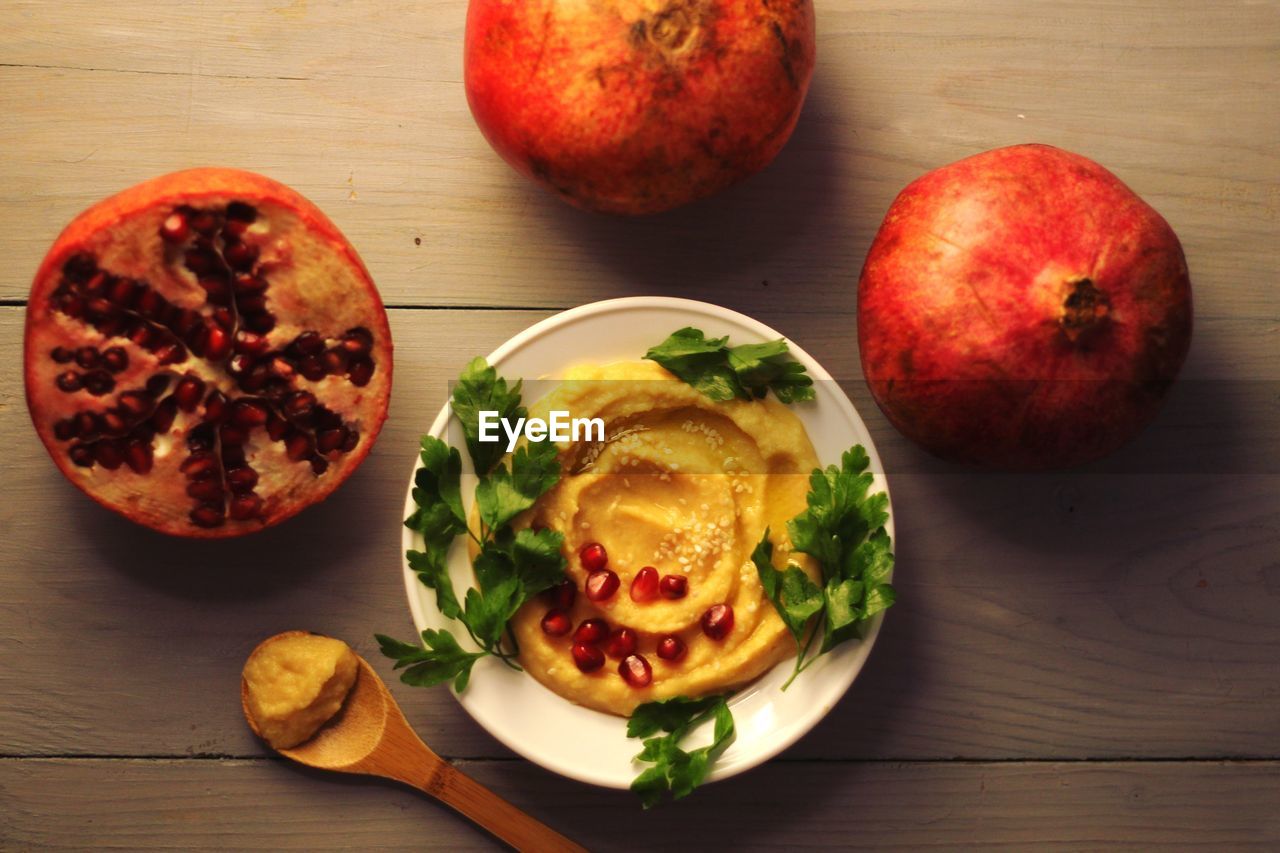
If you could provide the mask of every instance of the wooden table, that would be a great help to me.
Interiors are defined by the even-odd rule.
[[[435,805],[393,785],[313,774],[269,757],[243,724],[236,693],[242,659],[262,636],[300,626],[347,638],[376,664],[372,632],[412,633],[399,570],[399,518],[414,447],[463,362],[553,311],[609,296],[663,293],[721,302],[777,326],[844,379],[876,437],[894,486],[900,597],[868,666],[842,703],[812,734],[771,764],[648,814],[628,795],[570,783],[516,758],[477,727],[445,691],[393,687],[426,742],[516,803],[591,847],[859,847],[1201,845],[1215,849],[1280,846],[1280,256],[1280,3],[1131,0],[819,0],[819,69],[796,136],[769,171],[709,202],[662,217],[631,221],[575,212],[521,180],[492,154],[470,119],[461,82],[462,1],[122,3],[9,0],[0,5],[0,344],[0,447],[0,847],[487,848],[492,840]],[[325,209],[359,248],[390,307],[398,358],[391,418],[371,459],[335,497],[291,523],[242,541],[196,544],[155,535],[98,509],[59,477],[29,427],[18,364],[29,277],[59,228],[89,202],[153,174],[208,162],[256,169],[295,186]],[[1035,476],[979,475],[933,462],[896,436],[862,390],[854,339],[856,273],[893,194],[920,172],[986,148],[1034,139],[1076,150],[1106,164],[1165,214],[1183,240],[1194,279],[1197,325],[1191,356],[1165,413],[1141,440],[1109,462],[1081,472]]]

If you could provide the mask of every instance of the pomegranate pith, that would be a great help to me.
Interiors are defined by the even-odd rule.
[[[375,288],[355,252],[323,214],[295,192],[260,175],[223,169],[196,169],[147,181],[89,208],[66,227],[48,253],[35,277],[27,312],[24,358],[28,405],[38,433],[65,476],[104,506],[163,533],[202,537],[233,537],[275,524],[329,495],[364,460],[385,419],[391,372],[391,343],[386,317]],[[301,372],[304,338],[345,355],[309,379]],[[309,395],[311,406],[289,411],[285,405],[297,392]],[[355,362],[346,357],[349,341],[359,341],[362,354]],[[293,376],[271,370],[275,363],[289,366]]]

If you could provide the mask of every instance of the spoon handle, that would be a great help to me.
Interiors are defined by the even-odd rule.
[[[428,782],[418,787],[472,820],[517,850],[558,851],[586,853],[584,848],[530,816],[446,762],[441,761],[440,767]]]

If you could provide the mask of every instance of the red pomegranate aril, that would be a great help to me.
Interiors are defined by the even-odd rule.
[[[87,412],[80,412],[75,417],[76,429],[76,433],[79,437],[88,441],[95,437],[99,431],[99,427],[98,418],[93,413]]]
[[[71,393],[78,391],[82,388],[82,382],[80,374],[73,370],[69,370],[63,372],[58,375],[55,381],[58,388],[64,392]]]
[[[324,350],[325,347],[323,338],[317,333],[312,331],[308,331],[300,334],[289,347],[300,355],[317,355]]]
[[[241,466],[226,471],[226,479],[228,484],[233,491],[242,492],[248,491],[254,488],[258,482],[259,476],[255,470],[245,466]]]
[[[239,297],[236,303],[242,315],[259,314],[266,311],[266,297],[265,293],[258,293],[256,294],[249,294]],[[262,331],[255,328],[254,331]]]
[[[190,513],[190,520],[198,526],[206,528],[218,527],[225,523],[225,514],[221,505],[202,504]]]
[[[306,391],[298,391],[286,398],[283,407],[285,414],[292,418],[299,419],[305,418],[313,413],[317,400],[314,394]]]
[[[224,496],[222,484],[215,478],[196,480],[188,484],[186,492],[190,497],[209,502],[220,501]]]
[[[54,348],[51,352],[51,358],[57,363],[65,364],[71,361],[74,357],[74,352],[66,347],[59,346]]]
[[[255,355],[263,355],[270,349],[270,345],[264,336],[245,330],[239,330],[235,336],[234,348],[237,352]]]
[[[186,217],[177,211],[165,218],[161,225],[160,232],[162,239],[169,243],[176,244],[184,242],[190,235],[190,231]]]
[[[656,568],[647,565],[639,571],[633,579],[630,589],[630,596],[633,601],[640,603],[651,601],[658,596],[659,577]]]
[[[269,363],[270,369],[273,374],[279,377],[286,379],[290,378],[295,375],[296,371],[293,365],[287,359],[282,356],[275,356]]]
[[[329,374],[340,375],[346,372],[349,360],[345,351],[337,348],[332,348],[324,352],[320,358],[324,370]]]
[[[323,363],[319,357],[313,356],[306,356],[297,362],[297,370],[302,376],[311,381],[319,381],[326,375]]]
[[[239,400],[234,405],[232,413],[232,421],[241,427],[253,427],[265,425],[269,415],[269,411],[263,403],[250,400]]]
[[[642,655],[632,654],[621,661],[618,668],[618,672],[629,685],[634,688],[646,688],[652,683],[652,669],[647,660]]]
[[[262,292],[267,286],[267,281],[264,279],[246,272],[239,272],[235,274],[233,281],[233,288],[238,297]],[[243,311],[242,303],[238,302],[241,306]]]
[[[350,354],[354,356],[366,355],[372,350],[373,337],[369,330],[359,327],[348,330],[343,336],[341,346]]]
[[[247,464],[245,451],[243,445],[226,445],[220,448],[220,456],[224,470],[243,467]]]
[[[205,249],[197,248],[190,248],[184,254],[184,265],[193,273],[199,276],[215,272],[219,266],[219,261],[213,253]]]
[[[117,373],[128,367],[128,357],[126,352],[119,346],[109,348],[102,353],[102,364],[109,371],[113,373]]]
[[[151,417],[150,423],[157,433],[167,433],[175,421],[178,408],[175,399],[169,398],[160,403]]]
[[[544,591],[543,596],[553,607],[567,611],[573,604],[576,598],[577,590],[576,585],[568,579]]]
[[[153,398],[158,398],[168,389],[170,382],[170,377],[165,374],[157,374],[148,379],[145,386],[145,393]]]
[[[542,631],[549,636],[558,637],[565,636],[572,628],[572,621],[565,611],[558,609],[552,609],[545,614],[541,621]]]
[[[196,377],[189,375],[180,380],[174,392],[173,397],[182,411],[193,412],[202,398],[205,386],[203,381]]]
[[[144,323],[136,326],[128,331],[127,336],[133,343],[142,348],[148,348],[153,341],[153,333],[150,327]]]
[[[575,642],[571,648],[571,654],[575,664],[582,673],[590,673],[598,670],[605,664],[605,654],[596,646]]]
[[[120,395],[118,402],[119,406],[131,417],[138,418],[149,412],[153,404],[151,396],[143,392],[131,391]]]
[[[161,319],[169,307],[167,301],[154,290],[149,288],[144,288],[137,302],[136,309],[143,316],[152,319]]]
[[[616,593],[620,585],[620,580],[615,572],[605,569],[589,574],[585,584],[585,590],[587,598],[596,602],[608,600]]]
[[[242,318],[244,325],[251,330],[260,334],[266,334],[274,329],[276,322],[274,315],[264,311],[256,312],[252,312],[244,311]]]
[[[192,454],[180,465],[180,471],[192,479],[196,479],[215,471],[218,464],[213,454],[207,451],[200,451]]]
[[[353,428],[348,428],[346,437],[340,449],[344,452],[351,452],[357,445],[359,441],[359,432]]]
[[[714,640],[721,640],[728,636],[734,625],[734,615],[732,607],[727,604],[716,604],[706,610],[701,619],[701,623],[704,634]]]
[[[71,440],[76,434],[76,425],[74,419],[69,419],[58,420],[54,426],[54,433],[56,438],[63,441]]]
[[[593,645],[602,642],[609,634],[609,627],[605,620],[598,618],[592,618],[583,621],[578,627],[574,634],[574,642]]]
[[[259,257],[259,247],[243,242],[236,242],[226,246],[223,253],[224,259],[234,270],[244,271],[250,270]]]
[[[669,574],[662,577],[660,584],[660,592],[663,597],[672,600],[677,600],[685,597],[687,593],[687,578],[680,575]]]
[[[317,450],[322,453],[327,453],[340,449],[345,438],[345,428],[338,428],[317,432],[316,437]]]
[[[257,210],[251,205],[242,201],[232,201],[226,206],[225,214],[228,221],[242,222],[248,224],[254,222],[257,217]]]
[[[125,461],[135,473],[144,474],[149,472],[153,466],[153,455],[149,445],[141,441],[132,441],[125,447]]]
[[[126,308],[132,307],[133,302],[139,293],[137,283],[130,279],[122,278],[116,280],[108,290],[108,298],[117,305]]]
[[[119,445],[113,441],[99,441],[94,446],[94,458],[97,463],[108,470],[116,470],[123,462],[123,454]]]
[[[86,370],[91,369],[97,366],[99,362],[99,354],[96,348],[89,346],[85,346],[76,350],[75,355],[75,362],[82,368]]]
[[[211,422],[218,422],[224,419],[227,413],[228,404],[226,396],[216,389],[210,392],[204,403],[205,419]]]
[[[96,370],[86,374],[82,378],[82,382],[85,389],[91,394],[95,396],[101,396],[110,392],[115,388],[115,380],[106,371]]]
[[[249,429],[228,422],[222,424],[219,428],[219,437],[224,447],[229,446],[237,446],[242,445],[248,440],[249,434]]]
[[[318,455],[312,457],[308,460],[314,474],[318,475],[323,474],[327,469],[330,463],[324,458]]]
[[[245,520],[255,517],[261,512],[262,500],[258,495],[250,493],[232,496],[229,507],[229,516],[236,520]]]
[[[608,562],[608,555],[603,545],[594,542],[583,545],[579,552],[579,558],[584,569],[588,572],[598,571],[605,568]]]
[[[687,653],[687,646],[678,636],[668,635],[659,639],[656,649],[656,653],[659,658],[670,663],[675,663],[683,660]]]
[[[607,656],[614,659],[622,659],[634,654],[638,646],[638,636],[632,629],[623,627],[615,630],[608,638],[603,647]]]
[[[123,436],[128,430],[129,425],[122,413],[116,410],[107,410],[100,415],[103,431],[105,434],[113,436]]]
[[[302,461],[310,456],[312,451],[310,438],[306,435],[302,433],[295,433],[286,440],[286,453],[289,459],[296,461]]]
[[[349,380],[358,387],[362,387],[368,384],[372,377],[374,370],[374,366],[373,362],[367,359],[358,359],[352,361],[349,366],[347,375]]]
[[[94,462],[94,455],[92,450],[89,446],[82,444],[78,444],[72,446],[68,452],[69,457],[76,466],[83,467],[91,467]]]
[[[155,351],[155,356],[160,364],[165,365],[179,363],[186,360],[187,355],[186,349],[174,339],[160,345]]]
[[[274,441],[280,441],[287,435],[291,428],[287,421],[272,413],[266,425],[266,430],[270,438]]]
[[[232,337],[222,326],[214,325],[209,327],[207,336],[205,340],[205,357],[211,360],[220,360],[230,354],[232,347]]]

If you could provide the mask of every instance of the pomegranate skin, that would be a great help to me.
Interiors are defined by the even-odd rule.
[[[858,332],[862,365],[871,393],[892,424],[909,438],[941,458],[990,468],[1029,470],[1073,467],[1103,458],[1139,433],[1157,412],[1188,351],[1192,325],[1191,289],[1182,246],[1166,221],[1110,172],[1084,157],[1045,145],[1031,144],[992,150],[930,172],[910,184],[894,201],[868,253],[858,288]]]
[[[816,48],[812,0],[773,0],[767,3],[720,0],[605,0],[590,3],[556,0],[470,0],[466,28],[463,72],[470,109],[488,142],[515,169],[572,204],[592,210],[626,214],[646,214],[664,211],[712,194],[764,168],[778,154],[795,127],[813,71]]]

